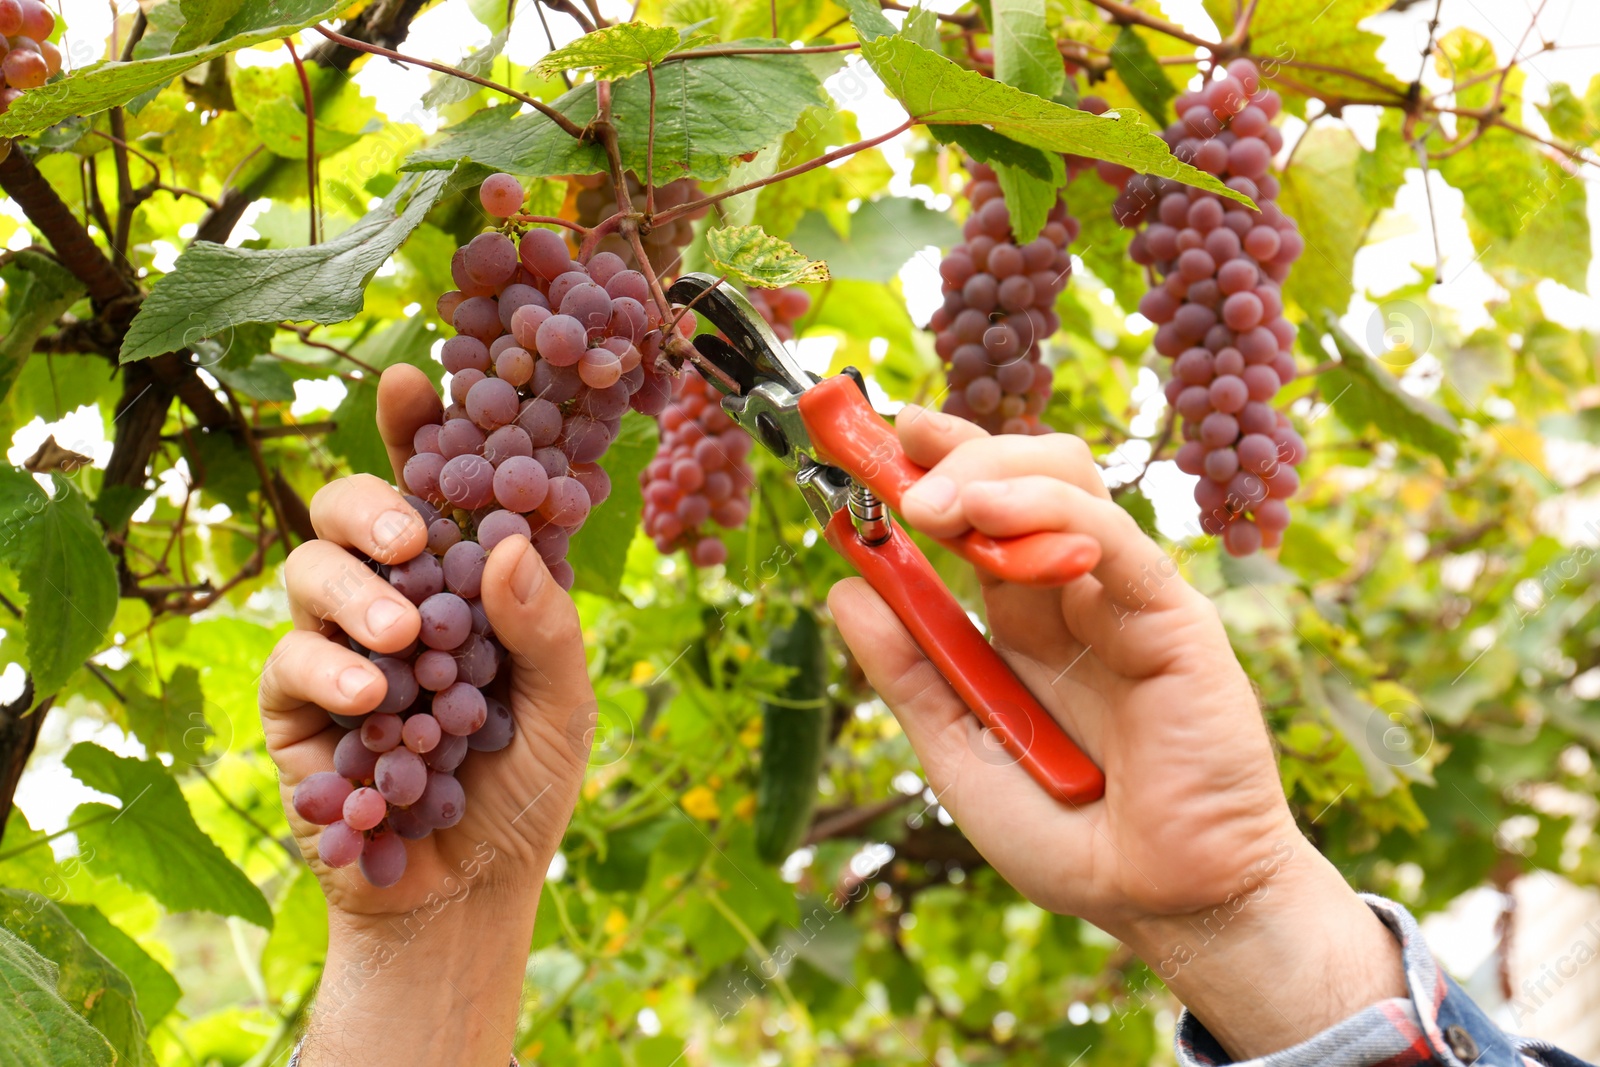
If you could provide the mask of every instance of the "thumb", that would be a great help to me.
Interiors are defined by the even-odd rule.
[[[521,721],[524,707],[530,707],[535,721],[517,723],[556,732],[571,740],[585,738],[597,706],[589,678],[580,622],[574,602],[551,575],[541,557],[524,536],[512,536],[497,545],[487,559],[483,575],[481,601],[496,635],[512,662],[511,687],[513,710]],[[587,744],[576,756],[582,761],[587,759]]]

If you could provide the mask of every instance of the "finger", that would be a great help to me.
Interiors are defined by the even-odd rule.
[[[330,482],[315,493],[310,506],[312,524],[319,538],[359,551],[381,562],[390,563],[411,559],[425,549],[428,531],[421,517],[394,487],[371,475],[359,474]]]
[[[1079,438],[1063,432],[1039,436],[1006,435],[969,439],[957,445],[902,497],[901,512],[909,523],[935,537],[954,537],[970,529],[970,523],[960,509],[960,489],[969,482],[1035,475],[1045,475],[1076,486],[1103,499],[1110,499],[1087,445]]]
[[[296,750],[305,742],[317,739],[331,726],[327,714],[364,715],[380,703],[386,691],[385,677],[366,657],[311,631],[294,630],[284,636],[271,653],[261,676],[258,700],[269,750],[275,753]],[[304,773],[327,768],[297,754],[288,762],[307,769]],[[325,746],[327,759],[331,759],[334,737],[330,736]]]
[[[363,646],[383,653],[404,649],[416,639],[421,627],[417,609],[397,590],[340,547],[327,540],[305,542],[292,552],[284,568],[292,618],[297,629],[317,631],[330,621]]]
[[[565,718],[581,705],[587,714],[593,701],[579,618],[574,603],[549,572],[539,554],[525,537],[512,536],[495,547],[486,562],[482,582],[482,603],[497,636],[510,655],[514,669],[513,684],[539,707]]]
[[[895,418],[895,428],[902,447],[913,463],[925,468],[933,467],[958,445],[968,440],[983,439],[990,437],[985,430],[970,421],[919,405],[907,404]]]
[[[1143,609],[1181,603],[1193,589],[1177,578],[1175,564],[1141,529],[1129,513],[1117,504],[1050,476],[1027,475],[1008,479],[969,482],[962,489],[957,509],[974,528],[997,539],[1042,531],[1056,531],[1087,535],[1100,545],[1102,558],[1092,573],[1112,598],[1127,607]]]
[[[992,742],[979,723],[919,649],[905,627],[863,578],[841,580],[829,592],[829,606],[841,635],[857,657],[871,685],[888,704],[915,751],[939,804],[946,808],[980,850],[1016,851],[1020,840],[1036,836],[1038,849],[1075,856],[1086,847],[1081,835],[1059,822],[1063,815],[1076,820],[1077,814],[1057,804],[1010,756]]]
[[[381,376],[378,387],[378,428],[389,456],[397,484],[404,484],[402,471],[406,462],[414,454],[413,441],[416,432],[421,426],[442,421],[441,401],[431,382],[421,369],[409,364],[400,363],[387,368]]]

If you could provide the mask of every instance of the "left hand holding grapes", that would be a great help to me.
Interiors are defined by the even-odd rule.
[[[459,823],[408,843],[405,875],[390,888],[372,887],[355,867],[329,868],[317,858],[318,828],[295,814],[290,794],[305,777],[332,768],[334,743],[344,733],[327,715],[361,715],[375,708],[386,693],[383,673],[336,636],[341,632],[376,652],[397,652],[413,642],[420,624],[417,608],[352,553],[393,564],[421,554],[427,540],[422,521],[396,490],[373,477],[357,476],[330,483],[312,499],[312,518],[320,539],[297,548],[286,567],[294,629],[279,642],[261,679],[260,702],[269,753],[279,768],[287,817],[330,902],[330,949],[324,983],[301,1063],[311,1067],[351,1054],[364,1062],[443,1062],[505,1066],[509,1053],[527,948],[544,875],[572,813],[586,764],[594,705],[576,610],[525,538],[509,537],[491,552],[483,574],[483,607],[513,663],[504,695],[517,727],[509,745],[499,752],[473,752],[458,771],[470,801]],[[416,428],[439,419],[439,400],[422,372],[402,364],[385,372],[379,391],[379,427],[396,471],[404,467]],[[341,1010],[381,994],[419,1025],[396,1026],[394,1011]]]

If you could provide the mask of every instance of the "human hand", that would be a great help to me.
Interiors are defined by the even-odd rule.
[[[374,709],[386,692],[382,674],[338,637],[343,634],[378,652],[393,652],[411,645],[421,625],[417,609],[351,553],[360,552],[386,564],[404,561],[424,551],[427,536],[422,521],[394,488],[368,475],[331,482],[312,498],[311,517],[320,539],[296,548],[285,567],[294,628],[276,647],[261,678],[260,699],[268,750],[279,769],[284,806],[300,847],[328,896],[332,943],[318,1014],[324,1039],[336,1029],[342,1043],[356,1042],[366,1060],[392,1040],[406,1062],[476,1062],[458,1042],[436,1057],[421,1054],[431,1040],[451,1041],[452,1023],[473,1022],[473,1009],[433,1021],[431,1008],[451,1006],[458,994],[513,1033],[520,980],[543,878],[572,813],[586,764],[594,704],[576,609],[524,537],[496,545],[484,569],[482,603],[512,666],[498,682],[515,721],[514,739],[502,752],[472,752],[457,772],[467,795],[466,813],[456,826],[408,843],[405,875],[389,889],[371,886],[355,867],[329,868],[316,855],[318,828],[297,816],[290,801],[294,787],[310,774],[331,769],[334,745],[344,732],[326,714],[359,715]],[[415,429],[439,418],[441,402],[419,370],[400,364],[384,373],[379,390],[378,422],[397,476],[410,456]],[[483,1061],[503,1067],[511,1043],[476,1028],[488,1042]],[[340,996],[342,971],[361,972],[349,996]],[[313,1025],[303,1064],[314,1065],[319,1026]],[[373,966],[373,961],[410,952],[394,967]],[[417,983],[417,997],[390,982]],[[373,1005],[356,1018],[343,1008]]]
[[[947,538],[973,528],[999,538],[1046,530],[1087,534],[1099,543],[1103,556],[1094,571],[1058,589],[1015,585],[981,574],[993,642],[1015,672],[1107,775],[1105,798],[1074,808],[1056,802],[994,744],[877,595],[861,578],[838,583],[829,597],[835,620],[875,688],[896,713],[941,804],[991,864],[1029,899],[1050,910],[1081,916],[1131,944],[1210,1026],[1202,1007],[1225,986],[1209,973],[1226,959],[1238,975],[1269,983],[1284,1001],[1287,977],[1270,975],[1271,953],[1305,964],[1304,942],[1325,932],[1324,949],[1393,952],[1392,988],[1400,969],[1392,938],[1301,834],[1288,808],[1257,701],[1211,602],[1181,579],[1177,566],[1109,496],[1085,442],[1067,434],[992,437],[965,420],[910,406],[897,419],[898,436],[910,459],[930,471],[903,499],[904,519],[924,533]],[[1237,1055],[1295,1043],[1266,1017],[1234,1033]],[[1196,963],[1195,929],[1223,907],[1233,936]],[[1324,930],[1323,915],[1345,925],[1344,932]],[[1238,997],[1219,1002],[1238,1019]],[[1218,1022],[1212,1031],[1226,1042],[1227,1023]],[[1202,974],[1209,988],[1186,990]],[[1271,943],[1289,933],[1301,944]]]

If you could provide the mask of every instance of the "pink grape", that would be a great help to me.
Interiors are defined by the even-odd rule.
[[[352,791],[349,781],[340,774],[330,771],[312,773],[297,785],[293,794],[293,806],[298,814],[309,822],[319,825],[329,825],[342,819],[343,805]]]
[[[399,882],[403,876],[407,865],[407,854],[403,841],[396,834],[380,832],[367,839],[360,858],[360,868],[367,881],[378,888],[387,888]]]
[[[360,857],[365,843],[362,834],[341,821],[336,821],[324,827],[319,837],[318,846],[319,857],[327,866],[336,868],[348,866]]]
[[[384,799],[376,788],[363,786],[352,791],[345,800],[342,809],[344,822],[352,829],[364,831],[376,827],[382,820],[388,809]]]
[[[485,210],[494,217],[506,218],[519,212],[524,198],[524,191],[520,183],[510,174],[496,173],[486,178],[479,188],[480,201]]]

